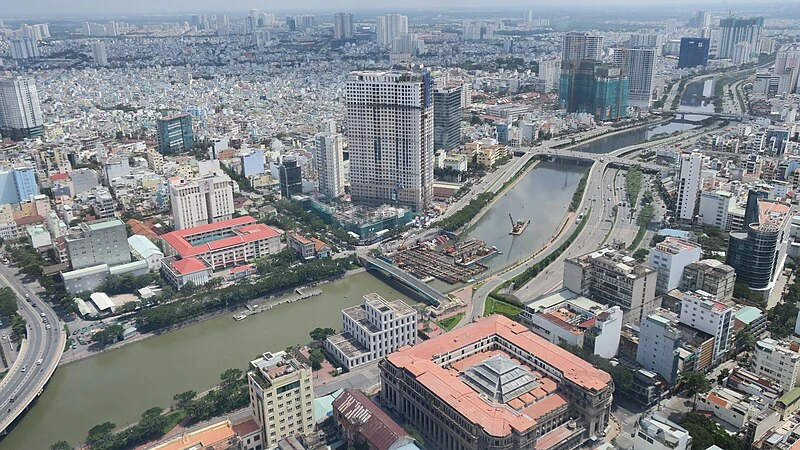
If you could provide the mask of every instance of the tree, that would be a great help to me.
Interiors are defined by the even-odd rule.
[[[717,380],[718,384],[722,385],[727,377],[730,375],[730,370],[726,368],[724,368],[720,373],[717,378]]]
[[[309,359],[311,363],[312,370],[316,371],[322,369],[322,363],[325,358],[323,353],[321,349],[312,349],[309,354]]]
[[[332,328],[321,328],[317,327],[309,333],[312,340],[316,341],[320,341],[325,340],[329,336],[334,334],[337,332]]]
[[[105,346],[111,345],[121,340],[123,336],[124,329],[120,324],[115,324],[104,328],[93,335],[93,341],[102,347],[107,347]]]
[[[70,445],[67,441],[63,440],[60,440],[50,445],[50,450],[74,450],[74,447]]]
[[[235,368],[231,368],[226,370],[219,375],[223,385],[230,385],[234,384],[241,379],[243,374],[242,370]]]
[[[786,302],[777,305],[768,311],[767,318],[771,325],[770,329],[772,337],[775,339],[782,339],[788,337],[792,332],[794,328],[798,313],[798,309],[794,303]],[[790,294],[787,295],[787,299],[791,294],[792,288],[790,288]]]
[[[755,347],[756,340],[754,336],[748,331],[743,329],[738,332],[735,336],[735,346],[737,350],[742,351],[752,351]]]
[[[647,255],[649,254],[649,250],[644,248],[640,248],[635,251],[632,256],[639,262],[642,263],[646,260]]]
[[[116,427],[116,425],[108,421],[90,428],[85,442],[94,448],[104,448],[109,446],[113,440],[113,431]]]
[[[178,408],[182,408],[196,397],[197,393],[193,390],[190,390],[174,395],[173,398]]]
[[[697,394],[708,392],[711,388],[711,384],[702,372],[690,371],[692,372],[683,372],[680,377],[679,381],[683,386],[687,393],[689,395],[694,397],[694,403],[696,406]]]
[[[9,287],[0,288],[0,317],[10,317],[16,312],[18,308],[16,295],[14,293]]]

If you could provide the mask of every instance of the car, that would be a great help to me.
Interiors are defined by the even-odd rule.
[[[73,343],[72,345],[72,349],[76,349],[77,348],[77,344]]]
[[[45,317],[46,317],[45,313],[41,312],[43,313],[40,313],[40,316],[44,318]]]
[[[43,321],[43,323],[47,323],[47,318],[46,317],[42,319]]]
[[[612,201],[611,197],[608,197],[607,201],[610,201],[608,202]]]
[[[37,359],[36,362],[37,365],[41,365],[43,361],[43,359]]]
[[[21,372],[26,372],[27,368],[27,366],[23,366],[21,369]]]
[[[32,303],[32,307],[36,308],[37,307],[38,307],[36,303]]]
[[[9,399],[9,403],[13,403],[15,401],[15,397],[13,394]]]
[[[48,323],[46,326],[47,331],[48,330],[52,329],[51,328],[51,327]]]

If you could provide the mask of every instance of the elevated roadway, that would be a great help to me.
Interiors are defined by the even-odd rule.
[[[35,292],[19,280],[8,267],[0,265],[0,284],[11,288],[18,298],[19,312],[27,322],[27,338],[23,340],[19,354],[14,363],[0,383],[0,436],[6,434],[13,423],[22,415],[41,393],[44,387],[54,373],[64,349],[66,338],[63,326],[55,312],[37,296]],[[26,301],[26,294],[30,297],[31,303]],[[50,329],[46,329],[49,323]]]
[[[384,260],[366,255],[358,255],[359,258],[367,269],[379,270],[386,275],[402,283],[419,294],[434,305],[438,306],[447,296],[426,283],[403,270]]]

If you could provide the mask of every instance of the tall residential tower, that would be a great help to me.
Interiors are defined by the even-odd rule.
[[[350,178],[353,201],[376,205],[385,203],[409,206],[419,211],[423,210],[432,197],[434,144],[433,121],[433,84],[429,73],[364,71],[350,73],[346,84],[347,132],[350,160]]]
[[[329,198],[338,198],[344,194],[343,146],[343,136],[338,133],[327,133],[320,133],[316,135],[316,152],[315,157],[316,169],[319,180],[319,193]]]
[[[25,77],[17,77],[15,78],[0,79],[0,133],[2,137],[14,140],[22,140],[28,138],[35,138],[44,134],[44,121],[36,85],[33,78]]]

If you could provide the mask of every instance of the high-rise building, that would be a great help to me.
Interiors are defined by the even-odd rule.
[[[596,120],[605,121],[618,119],[627,116],[629,82],[625,67],[603,64],[595,64],[593,82],[593,99],[592,103],[594,115]],[[581,112],[579,110],[569,112]]]
[[[390,46],[391,42],[388,36],[388,25],[386,16],[378,16],[376,19],[375,31],[376,33],[376,41],[379,46],[384,47]]]
[[[555,88],[559,79],[560,60],[556,59],[550,59],[548,60],[541,60],[538,64],[538,78],[544,81],[544,92],[550,92]]]
[[[12,59],[21,60],[33,59],[41,57],[41,53],[36,39],[29,37],[20,37],[16,38],[12,38],[10,42],[11,44],[11,53]]]
[[[184,113],[169,117],[158,119],[157,123],[159,151],[163,154],[169,154],[188,149],[194,144],[194,138],[192,126],[192,117],[189,113]]]
[[[663,36],[659,34],[652,34],[636,33],[631,35],[627,47],[630,48],[652,48],[657,56],[661,56],[663,47]]]
[[[732,299],[736,277],[734,268],[717,260],[708,259],[700,261],[687,265],[684,269],[682,280],[679,288],[683,291],[702,291],[710,293],[723,303],[728,302]]]
[[[760,53],[761,38],[764,21],[763,17],[748,18],[750,19],[738,18],[727,18],[720,20],[721,35],[719,41],[717,55],[717,59],[733,59],[735,51],[735,46],[741,42],[747,42],[750,46],[750,52],[756,54]]]
[[[405,347],[380,361],[381,379],[381,403],[419,431],[428,448],[476,450],[531,449],[553,450],[579,447],[591,436],[601,432],[608,424],[614,386],[611,376],[569,352],[529,331],[525,326],[500,315],[481,318],[463,327],[413,346]]]
[[[600,60],[603,52],[603,37],[590,35],[586,33],[570,32],[563,37],[562,48],[562,63],[572,63],[573,61],[588,60],[592,60],[596,61]]]
[[[354,30],[353,25],[352,14],[348,13],[336,13],[334,16],[334,39],[352,39]]]
[[[295,156],[284,156],[278,169],[281,194],[283,198],[288,199],[293,195],[298,195],[302,193],[302,169]]]
[[[107,53],[105,45],[103,41],[94,41],[91,46],[94,63],[95,67],[104,67],[108,65]]]
[[[689,21],[689,27],[698,28],[703,28],[711,26],[711,13],[704,11],[697,11],[695,17]]]
[[[679,320],[684,324],[714,336],[714,362],[719,361],[728,350],[732,339],[733,323],[733,309],[729,306],[720,302],[711,294],[702,292],[685,292],[682,299]]]
[[[733,55],[731,59],[734,65],[739,65],[747,63],[751,60],[752,53],[750,43],[743,41],[738,43],[734,46],[734,50]]]
[[[250,362],[251,370],[247,373],[250,397],[250,405],[256,422],[261,430],[261,448],[268,449],[277,448],[277,443],[282,439],[298,435],[307,436],[312,434],[315,426],[314,405],[314,394],[312,372],[308,366],[282,351],[274,353],[264,353],[262,357]]]
[[[780,48],[776,55],[775,65],[773,70],[773,74],[780,75],[790,74],[788,85],[786,88],[787,93],[797,92],[798,82],[800,78],[800,47],[787,45]]]
[[[11,204],[15,204],[29,200],[32,196],[39,195],[39,188],[36,180],[34,168],[30,167],[16,167],[10,170],[0,170],[0,205]]]
[[[461,140],[461,132],[460,128],[461,118],[461,86],[447,86],[434,89],[434,150],[442,149],[446,151],[452,150],[459,147]]]
[[[655,290],[657,281],[656,271],[644,265],[637,263],[635,259],[622,252],[608,248],[604,248],[597,251],[565,260],[564,264],[563,283],[564,287],[574,292],[579,293],[599,303],[620,306],[624,313],[624,323],[639,322],[657,307]]]
[[[686,222],[692,222],[697,214],[699,207],[699,198],[701,190],[701,176],[703,157],[702,153],[694,152],[690,154],[685,154],[681,155],[680,168],[678,175],[677,183],[676,219]]]
[[[44,135],[44,121],[36,85],[34,78],[24,77],[17,77],[13,78],[0,79],[0,133],[3,137],[18,141],[23,139],[38,137]]]
[[[344,195],[343,135],[337,133],[325,132],[316,135],[316,143],[315,164],[319,182],[319,193],[331,199]]]
[[[597,120],[612,120],[627,115],[628,91],[628,80],[625,67],[601,63],[602,49],[602,37],[589,35],[585,33],[568,33],[563,37],[562,48],[561,73],[559,88],[559,103],[570,113],[579,112],[592,113]]]
[[[209,174],[200,179],[188,180],[180,178],[171,179],[169,185],[170,199],[173,218],[173,226],[175,231],[221,221],[231,219],[234,211],[233,194],[233,182],[225,173],[220,174]]]
[[[752,290],[767,291],[771,289],[775,282],[785,259],[787,234],[786,230],[790,222],[789,215],[791,209],[790,205],[784,203],[762,199],[756,191],[751,190],[748,195],[748,199],[745,211],[744,229],[732,231],[730,235],[728,250],[725,263],[735,268],[737,280],[742,281]]]
[[[409,206],[419,211],[423,211],[432,197],[434,143],[433,134],[433,84],[429,73],[363,71],[350,73],[346,83],[347,132],[350,160],[350,176],[352,201],[370,204],[381,204],[385,203]]]
[[[636,356],[636,360],[643,368],[657,373],[670,384],[675,382],[679,373],[679,349],[681,341],[681,333],[677,326],[677,317],[667,311],[659,309],[648,315],[640,324],[639,341]]]
[[[703,251],[699,246],[687,241],[676,238],[669,237],[655,246],[655,248],[651,251],[648,265],[658,272],[656,287],[656,293],[660,295],[679,287],[686,266],[699,260]]]
[[[370,293],[363,297],[365,303],[342,310],[342,333],[329,336],[325,342],[325,348],[342,367],[351,370],[356,367],[382,358],[404,346],[415,345],[417,337],[417,324],[416,311],[401,300],[388,301],[376,293]]]
[[[112,266],[128,263],[132,260],[128,244],[126,227],[124,223],[118,219],[105,219],[92,222],[82,222],[76,227],[69,229],[64,237],[67,251],[73,270],[105,264]]]
[[[407,16],[396,14],[388,14],[384,16],[378,16],[376,22],[376,34],[377,42],[380,46],[387,47],[391,46],[394,39],[408,33],[408,20]]]
[[[701,66],[705,67],[708,63],[710,44],[710,38],[704,38],[682,37],[680,44],[680,51],[679,55],[678,68],[691,68]]]
[[[645,108],[649,107],[653,94],[653,85],[655,70],[655,60],[656,52],[654,48],[630,48],[622,50],[625,56],[625,66],[627,71],[628,85],[628,104]]]

